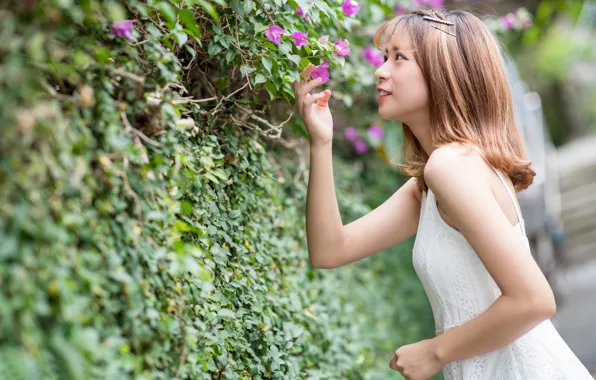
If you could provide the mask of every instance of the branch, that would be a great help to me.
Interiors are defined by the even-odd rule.
[[[125,126],[125,129],[134,133],[146,142],[156,147],[161,147],[162,145],[148,137],[142,132],[131,125],[124,111],[121,111],[121,118]]]
[[[144,84],[145,78],[132,73],[127,72],[120,69],[116,69],[110,68],[109,70],[115,75],[127,78],[132,80],[142,85]]]

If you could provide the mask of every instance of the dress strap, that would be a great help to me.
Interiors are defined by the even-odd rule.
[[[511,199],[515,209],[519,222],[522,226],[525,235],[525,228],[521,212],[518,208],[517,201],[516,203],[515,197],[512,191],[507,184],[501,172],[488,163],[488,162],[478,147],[472,144],[467,144],[479,153],[479,154],[486,162],[498,176],[503,185],[507,191]]]

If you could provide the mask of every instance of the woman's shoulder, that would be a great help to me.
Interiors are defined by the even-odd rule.
[[[428,186],[434,191],[433,186],[441,186],[450,183],[454,184],[459,182],[468,184],[479,183],[488,183],[490,169],[486,164],[482,156],[477,152],[470,145],[461,143],[451,143],[436,148],[431,154],[424,168],[424,179]]]

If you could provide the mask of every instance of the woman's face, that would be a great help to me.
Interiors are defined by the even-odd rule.
[[[375,75],[377,79],[378,89],[379,115],[386,120],[396,120],[408,123],[416,120],[423,116],[428,116],[428,90],[420,68],[416,61],[408,33],[404,30],[395,33],[387,45],[385,53],[386,60],[384,64],[376,70]]]

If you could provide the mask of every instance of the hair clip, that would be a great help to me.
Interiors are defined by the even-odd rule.
[[[445,20],[441,20],[441,19],[428,16],[423,16],[423,19],[426,20],[441,23],[447,25],[454,25],[454,23]]]
[[[454,37],[456,37],[456,34],[450,32],[446,30],[444,30],[436,26],[432,25],[430,26],[438,30],[446,33]]]

